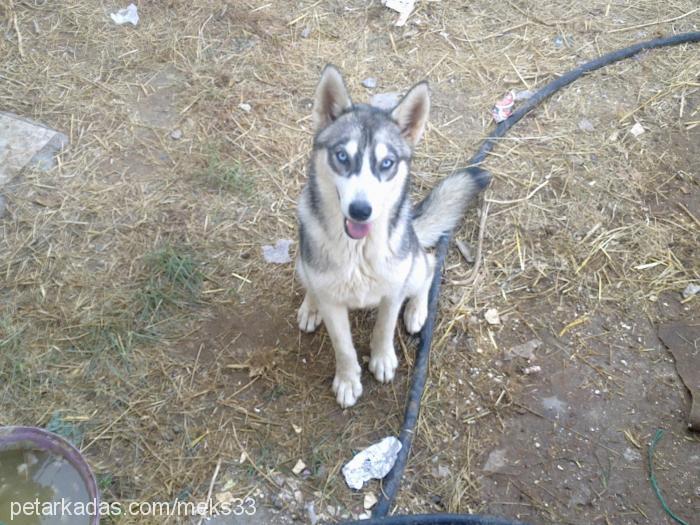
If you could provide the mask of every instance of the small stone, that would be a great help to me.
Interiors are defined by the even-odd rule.
[[[370,510],[377,502],[378,501],[376,496],[371,492],[368,493],[364,495],[363,508],[366,510]]]
[[[305,505],[305,509],[307,512],[309,519],[311,525],[315,525],[318,523],[319,519],[315,511],[314,501],[310,501]]]
[[[569,36],[557,35],[553,40],[554,45],[556,48],[571,47],[574,42],[573,37]]]
[[[300,505],[303,505],[304,503],[304,499],[303,494],[300,490],[296,490],[294,493],[294,498],[296,502]]]
[[[623,455],[626,461],[631,462],[636,462],[642,459],[641,455],[635,450],[631,448],[627,447],[624,452]]]
[[[487,460],[483,468],[483,470],[487,472],[491,472],[495,473],[503,469],[506,465],[506,449],[497,449],[492,451],[489,455]]]
[[[588,132],[592,132],[596,129],[594,125],[591,121],[586,118],[582,118],[578,123],[578,127],[583,131]]]
[[[293,473],[298,476],[299,475],[303,472],[306,467],[305,463],[300,459],[299,459],[295,465],[292,470]]]
[[[285,507],[285,503],[279,495],[275,494],[273,494],[271,500],[272,498],[272,504],[275,509],[281,510]]]
[[[530,375],[536,373],[541,372],[541,366],[536,365],[534,366],[527,367],[522,370],[523,374],[528,375]]]
[[[500,316],[496,308],[490,308],[485,311],[484,318],[490,325],[497,325],[501,324]]]
[[[700,285],[695,283],[691,283],[683,290],[682,295],[683,299],[687,299],[700,293]],[[2,199],[0,196],[0,217],[2,217],[2,209],[3,205],[2,203]]]
[[[377,79],[373,77],[368,77],[362,81],[362,85],[366,88],[369,89],[373,89],[377,87],[378,83]]]
[[[238,106],[241,110],[247,113],[251,111],[252,109],[251,105],[247,103],[240,103]]]
[[[508,352],[508,357],[512,357],[515,356],[524,358],[532,361],[535,357],[534,351],[542,345],[542,341],[538,339],[533,339],[529,341],[520,345],[517,345],[511,348]]]
[[[441,478],[447,478],[451,475],[450,469],[446,466],[441,464],[431,470],[434,477]]]
[[[400,94],[396,92],[388,92],[386,93],[379,93],[372,96],[370,100],[370,105],[387,111],[393,109],[398,103],[400,98]]]
[[[179,140],[182,138],[183,134],[182,130],[180,129],[175,129],[170,133],[170,137],[174,140]]]
[[[278,487],[282,487],[285,483],[285,481],[284,477],[280,474],[274,474],[273,473],[272,478],[274,482]]]
[[[302,430],[302,428],[292,423],[292,427],[295,433],[297,434],[301,434]]]
[[[638,122],[630,129],[630,133],[634,136],[637,137],[646,132],[645,128]]]
[[[301,37],[305,39],[309,37],[311,33],[311,27],[307,25],[302,31],[300,35]]]

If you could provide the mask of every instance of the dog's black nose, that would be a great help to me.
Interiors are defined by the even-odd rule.
[[[364,221],[368,219],[372,213],[372,209],[369,203],[365,201],[354,201],[349,205],[349,210],[350,218],[356,221]]]

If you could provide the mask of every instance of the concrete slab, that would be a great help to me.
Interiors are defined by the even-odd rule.
[[[0,112],[0,187],[8,182],[26,166],[30,165],[46,171],[55,165],[55,154],[67,145],[69,140],[66,135],[23,117],[10,113]]]

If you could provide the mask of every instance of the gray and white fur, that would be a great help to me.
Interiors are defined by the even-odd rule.
[[[313,332],[323,320],[335,351],[336,367],[333,390],[341,407],[353,406],[362,393],[361,370],[353,343],[348,315],[349,309],[378,307],[377,320],[370,340],[371,356],[368,368],[380,382],[392,381],[398,363],[393,342],[396,323],[404,301],[408,298],[403,317],[406,328],[411,334],[420,331],[427,317],[428,295],[435,264],[434,256],[424,250],[433,246],[442,234],[458,225],[471,198],[489,183],[491,177],[483,170],[471,168],[447,177],[414,209],[409,198],[411,181],[410,166],[413,149],[421,138],[428,118],[430,102],[428,85],[424,82],[415,85],[392,110],[386,111],[363,104],[353,104],[338,69],[326,65],[316,91],[312,117],[316,131],[309,167],[309,178],[299,200],[298,210],[300,245],[296,271],[307,292],[296,317],[302,331]]]

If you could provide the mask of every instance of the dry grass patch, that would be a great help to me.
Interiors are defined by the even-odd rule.
[[[591,57],[661,34],[697,29],[700,19],[691,0],[661,3],[421,2],[406,28],[392,27],[394,15],[376,2],[167,1],[141,3],[139,27],[116,27],[107,16],[121,5],[76,0],[59,3],[4,1],[5,38],[0,40],[0,106],[69,133],[71,145],[50,173],[28,171],[4,189],[10,211],[0,222],[0,401],[0,423],[48,424],[54,416],[80,429],[80,445],[99,474],[106,500],[203,500],[218,460],[222,462],[214,492],[232,478],[236,496],[251,494],[289,516],[305,515],[293,496],[295,489],[331,520],[359,514],[363,497],[346,488],[338,470],[353,452],[399,429],[414,342],[399,333],[400,372],[394,385],[379,386],[365,373],[366,393],[357,408],[341,413],[331,396],[332,354],[324,330],[311,337],[299,335],[293,321],[300,298],[292,267],[265,264],[259,247],[295,235],[294,203],[302,185],[311,140],[310,99],[323,64],[333,62],[345,72],[353,97],[362,101],[372,94],[359,83],[369,75],[379,79],[378,91],[403,91],[422,78],[430,78],[435,111],[414,162],[417,195],[466,161],[490,127],[489,107],[508,89],[533,89]],[[698,280],[697,153],[700,55],[688,46],[644,54],[586,77],[542,105],[498,146],[485,164],[496,179],[456,237],[474,245],[487,202],[482,265],[473,283],[472,269],[454,249],[448,257],[429,381],[414,447],[398,502],[400,511],[472,511],[482,508],[479,464],[500,435],[523,376],[498,364],[504,346],[531,338],[530,327],[544,323],[557,334],[573,319],[556,305],[573,304],[579,316],[638,308],[649,312],[661,294]],[[485,307],[497,307],[507,323],[519,323],[518,341],[506,341],[482,320]],[[370,314],[355,317],[357,346],[366,353]],[[309,466],[308,477],[297,479],[289,472],[299,457]],[[530,316],[531,304],[552,305],[547,320]],[[647,132],[636,138],[628,132],[639,121]],[[578,128],[583,117],[593,124],[592,132]]]

